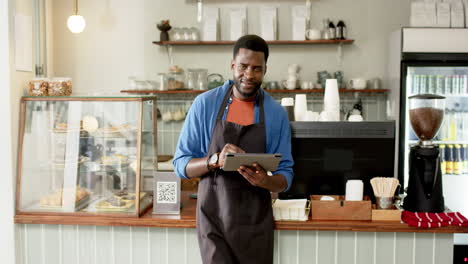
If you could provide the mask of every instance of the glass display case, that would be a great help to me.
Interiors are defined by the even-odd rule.
[[[155,171],[157,167],[157,138],[156,131],[157,119],[156,96],[99,97],[74,97],[23,97],[21,101],[21,114],[17,193],[17,214],[64,214],[138,216],[152,205],[152,192],[142,191],[143,179],[140,171]]]

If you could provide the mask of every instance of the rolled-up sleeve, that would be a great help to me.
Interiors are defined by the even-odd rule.
[[[186,172],[186,167],[189,162],[192,158],[197,158],[204,157],[205,153],[202,152],[203,148],[201,143],[205,140],[202,140],[203,126],[205,122],[201,121],[198,115],[201,105],[199,100],[195,100],[190,109],[185,120],[177,145],[176,150],[174,156],[173,164],[175,168],[175,172],[179,177],[183,178],[188,179]]]

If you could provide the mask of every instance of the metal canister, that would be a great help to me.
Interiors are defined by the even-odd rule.
[[[414,94],[419,94],[420,92],[420,76],[418,75],[413,75],[412,86],[412,91],[410,91]]]
[[[446,161],[445,154],[446,148],[444,144],[441,144],[440,146],[439,144],[440,161],[441,172],[442,174],[446,174]]]
[[[444,82],[445,94],[449,94],[448,95],[452,94],[453,90],[452,92],[452,76],[447,76],[449,75],[445,76]]]
[[[445,88],[444,84],[445,81],[444,76],[440,75],[437,75],[436,78],[436,94],[441,95],[445,94]]]
[[[446,165],[446,174],[452,174],[453,172],[453,145],[449,144],[446,149],[445,155]]]

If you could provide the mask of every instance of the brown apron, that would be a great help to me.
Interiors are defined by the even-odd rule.
[[[197,227],[198,239],[203,263],[243,263],[269,264],[273,263],[273,221],[270,192],[266,189],[253,186],[237,172],[228,172],[218,169],[203,176],[198,187],[197,219]],[[264,120],[263,97],[259,98],[260,114],[260,122],[246,126],[241,125],[222,120],[225,108],[232,95],[232,85],[225,96],[217,116],[208,152],[208,156],[216,152],[220,152],[226,143],[230,143],[238,146],[248,153],[266,153],[266,140]]]

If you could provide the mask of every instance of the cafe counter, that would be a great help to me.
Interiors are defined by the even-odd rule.
[[[20,263],[33,263],[40,259],[47,259],[47,263],[201,263],[196,236],[196,200],[188,198],[188,192],[182,192],[182,207],[180,215],[155,215],[149,210],[140,217],[116,217],[45,215],[16,215],[15,220],[17,227],[17,245]],[[275,221],[275,236],[274,263],[343,263],[348,262],[365,264],[369,263],[450,263],[453,256],[453,233],[468,233],[468,228],[451,226],[431,229],[414,228],[400,222],[382,221],[318,221],[310,219],[304,222],[294,221]]]

